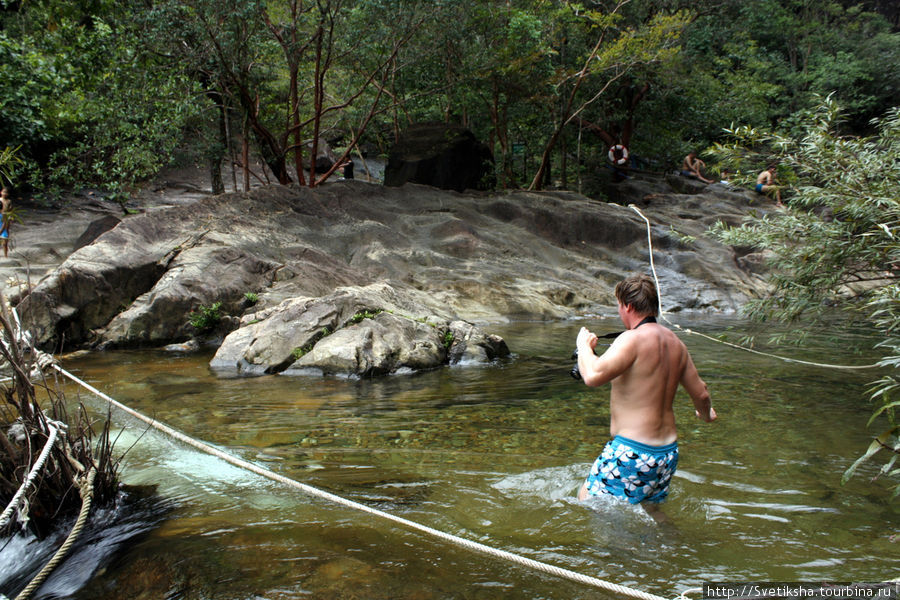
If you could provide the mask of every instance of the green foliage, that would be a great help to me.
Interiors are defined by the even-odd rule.
[[[206,333],[216,328],[220,322],[223,316],[221,312],[221,302],[216,301],[209,306],[200,305],[197,311],[192,311],[189,316],[189,324],[201,333]]]
[[[349,321],[350,324],[356,324],[360,322],[365,319],[374,319],[377,314],[384,312],[383,309],[378,309],[370,310],[366,309],[358,312],[351,317]]]
[[[782,131],[798,131],[817,94],[834,94],[848,112],[846,126],[863,132],[872,116],[883,114],[900,92],[900,37],[883,17],[847,3],[800,0],[696,0],[688,12],[674,9],[687,4],[658,0],[620,4],[486,0],[307,2],[164,0],[147,4],[44,0],[9,4],[0,16],[0,139],[21,149],[21,179],[45,194],[70,186],[99,185],[125,199],[138,183],[171,161],[176,147],[193,162],[222,163],[243,134],[279,181],[293,177],[292,145],[316,137],[344,147],[362,130],[364,143],[386,152],[398,132],[412,122],[438,120],[462,123],[493,146],[498,181],[507,187],[528,183],[538,168],[550,167],[545,180],[565,182],[560,165],[578,143],[580,156],[605,157],[607,140],[580,133],[571,118],[573,112],[616,136],[633,117],[632,155],[648,159],[658,169],[675,168],[689,149],[699,150],[723,138],[723,128],[778,126]],[[649,89],[636,106],[633,91]]]
[[[455,336],[451,330],[447,330],[443,335],[442,339],[442,343],[445,350],[449,350],[455,340]]]
[[[135,182],[154,174],[170,160],[172,149],[180,142],[184,121],[198,109],[189,84],[142,48],[131,26],[130,14],[117,11],[112,5],[67,5],[63,2],[50,1],[22,4],[14,18],[8,18],[0,35],[0,136],[19,146],[27,166],[23,179],[41,192],[64,186],[94,184],[122,193],[129,192]]]
[[[16,153],[19,148],[12,148],[7,146],[0,151],[0,186],[4,186],[13,180],[15,169],[17,166],[22,164],[22,160],[17,157]]]
[[[682,233],[677,230],[673,227],[670,227],[671,234],[677,241],[679,245],[686,247],[693,245],[696,241],[696,237],[691,235]]]
[[[244,295],[244,299],[247,304],[252,306],[258,303],[259,299],[258,294],[254,292],[246,292]]]
[[[871,124],[878,134],[867,138],[838,135],[841,113],[836,102],[828,97],[811,114],[804,134],[797,138],[743,127],[733,130],[734,142],[716,146],[717,154],[729,165],[737,166],[752,161],[752,157],[776,158],[795,179],[788,200],[791,211],[752,218],[736,229],[718,225],[712,232],[725,243],[756,247],[770,254],[772,294],[748,305],[747,312],[758,320],[776,319],[790,322],[806,315],[815,319],[833,312],[834,306],[846,309],[849,315],[864,314],[884,338],[879,345],[884,351],[883,366],[900,369],[900,173],[900,106]],[[889,425],[864,456],[866,460],[883,448],[894,453],[881,473],[896,479],[898,470],[891,470],[900,447],[895,412],[898,403],[893,400],[900,383],[897,376],[892,374],[873,385],[873,398],[877,406],[872,420],[886,419]],[[855,471],[858,462],[847,471],[847,478]],[[900,482],[894,491],[900,493]]]
[[[677,167],[688,150],[699,150],[723,138],[723,129],[747,126],[756,128],[778,126],[779,130],[802,134],[807,112],[816,106],[818,96],[833,94],[845,109],[846,127],[865,132],[871,118],[886,113],[900,93],[900,39],[883,17],[851,5],[803,0],[778,0],[707,2],[693,2],[698,17],[686,28],[679,60],[654,80],[654,92],[644,101],[633,145],[634,152],[651,157],[670,168]]]

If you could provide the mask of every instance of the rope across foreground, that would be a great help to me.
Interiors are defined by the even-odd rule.
[[[646,600],[668,600],[667,598],[613,583],[519,555],[438,530],[339,496],[278,474],[186,435],[117,401],[54,363],[54,368],[63,375],[107,402],[161,432],[198,450],[221,459],[235,466],[301,491],[308,495],[359,511],[368,513],[460,546],[569,580],[603,589],[615,594]]]

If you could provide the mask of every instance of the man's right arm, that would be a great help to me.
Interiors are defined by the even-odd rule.
[[[634,361],[634,345],[626,341],[630,339],[628,332],[623,332],[600,357],[593,352],[597,342],[597,337],[583,327],[576,341],[576,346],[578,350],[578,364],[579,370],[586,385],[593,387],[599,386],[611,381],[626,371]]]

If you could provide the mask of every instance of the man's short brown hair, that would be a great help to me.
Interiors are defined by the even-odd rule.
[[[624,306],[631,306],[636,313],[657,316],[659,303],[657,290],[653,279],[645,274],[638,274],[626,278],[618,283],[615,288],[615,296],[618,302]]]

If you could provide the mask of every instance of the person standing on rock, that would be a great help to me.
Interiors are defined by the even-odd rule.
[[[600,357],[593,353],[599,338],[583,326],[577,336],[578,369],[585,384],[594,387],[611,382],[610,407],[610,440],[594,463],[578,495],[579,500],[605,494],[624,499],[633,504],[640,503],[654,519],[661,521],[665,518],[656,506],[668,496],[668,487],[678,463],[677,435],[673,403],[679,384],[683,386],[692,399],[697,417],[706,422],[712,422],[717,418],[707,387],[698,372],[685,345],[674,333],[656,322],[658,311],[658,294],[653,280],[645,274],[630,276],[617,284],[615,290],[619,315],[626,329]]]
[[[10,226],[12,218],[12,207],[8,189],[4,186],[0,192],[0,215],[2,215],[2,221],[0,221],[0,242],[2,242],[4,257],[8,257],[9,241]]]

